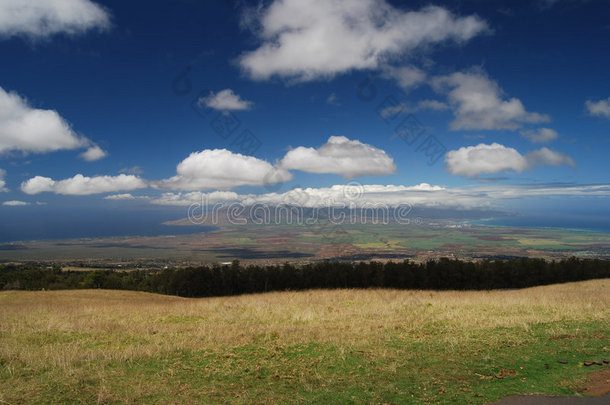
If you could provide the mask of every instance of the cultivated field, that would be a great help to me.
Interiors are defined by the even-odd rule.
[[[198,234],[140,237],[99,238],[20,242],[0,244],[0,259],[4,261],[50,261],[81,268],[106,266],[115,269],[119,263],[124,268],[157,268],[227,262],[237,259],[246,264],[263,264],[304,263],[327,259],[338,260],[401,260],[408,258],[418,261],[447,257],[469,260],[478,258],[519,257],[558,259],[574,256],[584,258],[610,258],[610,233],[555,229],[512,228],[445,225],[427,226],[389,224],[344,224],[340,226],[326,223],[309,226],[299,225],[227,225],[213,231]],[[168,234],[173,230],[168,225]]]
[[[587,373],[609,366],[583,367],[583,361],[610,358],[610,279],[600,280],[511,291],[475,292],[448,292],[365,290],[286,292],[224,298],[188,299],[142,293],[97,290],[22,292],[0,292],[0,403],[227,403],[428,403],[487,403],[506,395],[531,392],[570,395],[583,388]]]

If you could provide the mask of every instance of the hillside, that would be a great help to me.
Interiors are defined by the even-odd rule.
[[[134,292],[93,290],[24,292],[0,292],[0,403],[115,402],[138,403],[226,403],[324,403],[331,402],[380,403],[435,402],[486,403],[507,395],[531,392],[570,395],[583,388],[586,374],[609,366],[583,367],[583,361],[608,359],[610,325],[609,279],[517,290],[481,292],[436,292],[377,290],[331,290],[272,293],[221,298],[189,299]]]

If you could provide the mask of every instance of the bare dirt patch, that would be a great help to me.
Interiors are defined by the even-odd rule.
[[[610,368],[605,368],[589,375],[589,380],[585,385],[583,391],[579,390],[586,397],[560,397],[550,396],[528,395],[521,395],[503,398],[501,401],[494,403],[494,405],[567,405],[575,404],[594,405],[608,404],[610,399]]]
[[[586,384],[584,392],[586,395],[601,396],[605,395],[610,393],[610,368],[604,368],[606,369],[594,373],[589,376],[589,382]]]

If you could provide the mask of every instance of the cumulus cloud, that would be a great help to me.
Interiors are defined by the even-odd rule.
[[[0,169],[0,192],[7,192],[8,190],[5,186],[6,184],[4,179],[6,175],[6,171],[4,169]]]
[[[10,201],[6,201],[1,204],[4,206],[25,206],[30,205],[30,203],[22,201],[14,200]]]
[[[99,160],[107,156],[107,152],[102,149],[98,146],[96,145],[92,145],[94,146],[89,147],[86,151],[80,154],[79,156],[86,161],[90,162],[94,161]]]
[[[199,191],[215,189],[220,190],[226,190],[245,185],[266,185],[290,180],[293,176],[284,169],[274,168],[270,163],[253,157],[231,152],[225,149],[215,149],[192,153],[177,166],[177,175],[168,179],[152,183],[155,188],[186,191]]]
[[[554,141],[558,138],[558,134],[555,130],[547,128],[540,128],[535,130],[527,130],[521,131],[521,135],[525,138],[529,140],[534,143],[546,143]]]
[[[251,109],[253,104],[252,102],[243,100],[240,96],[236,94],[230,89],[226,89],[216,93],[212,92],[207,96],[200,99],[199,102],[208,107],[221,111],[226,111],[247,110]]]
[[[520,173],[527,168],[527,160],[516,149],[506,147],[496,143],[490,145],[482,144],[475,146],[463,147],[457,150],[449,151],[446,155],[447,170],[454,175],[459,175],[469,177],[473,177],[484,174],[496,173],[509,170],[514,170]]]
[[[103,29],[110,27],[110,16],[104,8],[89,0],[1,0],[0,5],[0,40],[4,37],[21,36],[32,38],[42,38],[59,33],[65,33],[71,35],[82,33],[94,28]]]
[[[146,187],[146,182],[140,178],[132,175],[121,174],[117,176],[104,176],[86,177],[81,174],[74,175],[74,177],[57,181],[47,177],[37,176],[32,178],[21,184],[21,190],[27,194],[36,194],[44,192],[52,192],[56,194],[69,195],[87,195],[104,193],[108,192],[129,191]]]
[[[395,173],[396,169],[393,159],[382,150],[356,140],[351,140],[343,136],[331,136],[326,143],[317,149],[313,148],[301,147],[290,150],[284,157],[280,163],[280,167],[288,170],[293,169],[313,173],[329,173],[342,175],[345,179],[369,175],[385,175]]]
[[[586,101],[585,105],[590,115],[602,117],[610,119],[610,97],[609,99],[601,100],[596,102],[591,100]]]
[[[450,125],[452,130],[500,130],[504,129],[513,130],[521,128],[524,123],[539,123],[551,121],[549,116],[527,111],[521,101],[516,98],[504,99],[502,90],[497,83],[489,78],[484,72],[475,69],[468,72],[457,72],[450,75],[433,78],[431,84],[436,91],[447,95],[449,103],[453,109],[455,119]]]
[[[391,56],[403,56],[418,48],[445,41],[465,42],[488,29],[487,23],[475,16],[459,17],[440,7],[426,7],[418,11],[405,12],[394,7],[384,0],[313,0],[305,2],[301,0],[276,0],[270,5],[250,18],[255,19],[261,28],[257,33],[262,44],[255,50],[243,53],[239,59],[240,66],[252,79],[263,80],[276,76],[298,81],[306,81],[330,77],[353,70],[380,68]]]
[[[37,109],[30,106],[27,101],[14,92],[7,92],[0,86],[0,153],[11,151],[20,151],[24,153],[42,153],[60,150],[68,150],[84,148],[91,148],[84,154],[91,157],[99,157],[102,150],[97,147],[89,140],[76,134],[69,125],[56,111]]]
[[[480,144],[476,146],[463,147],[457,150],[449,151],[446,155],[446,170],[453,175],[458,175],[468,177],[475,177],[484,174],[491,174],[513,170],[519,173],[537,166],[546,165],[556,166],[567,165],[575,167],[573,159],[567,155],[545,148],[523,155],[515,149],[496,143],[490,145],[486,144]]]

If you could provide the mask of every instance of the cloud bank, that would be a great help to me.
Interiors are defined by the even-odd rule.
[[[154,204],[189,207],[193,205],[212,207],[218,204],[218,208],[227,207],[235,203],[250,206],[265,204],[269,206],[286,205],[309,208],[323,208],[332,206],[346,208],[373,208],[381,205],[394,208],[408,206],[430,208],[465,209],[498,209],[504,200],[510,200],[518,198],[555,197],[610,197],[610,184],[586,185],[558,184],[483,186],[482,185],[450,188],[423,183],[415,186],[391,185],[359,185],[355,184],[339,185],[322,188],[298,188],[282,193],[252,194],[241,195],[231,192],[223,192],[203,193],[199,192],[183,193],[165,193],[158,198],[150,201]]]

